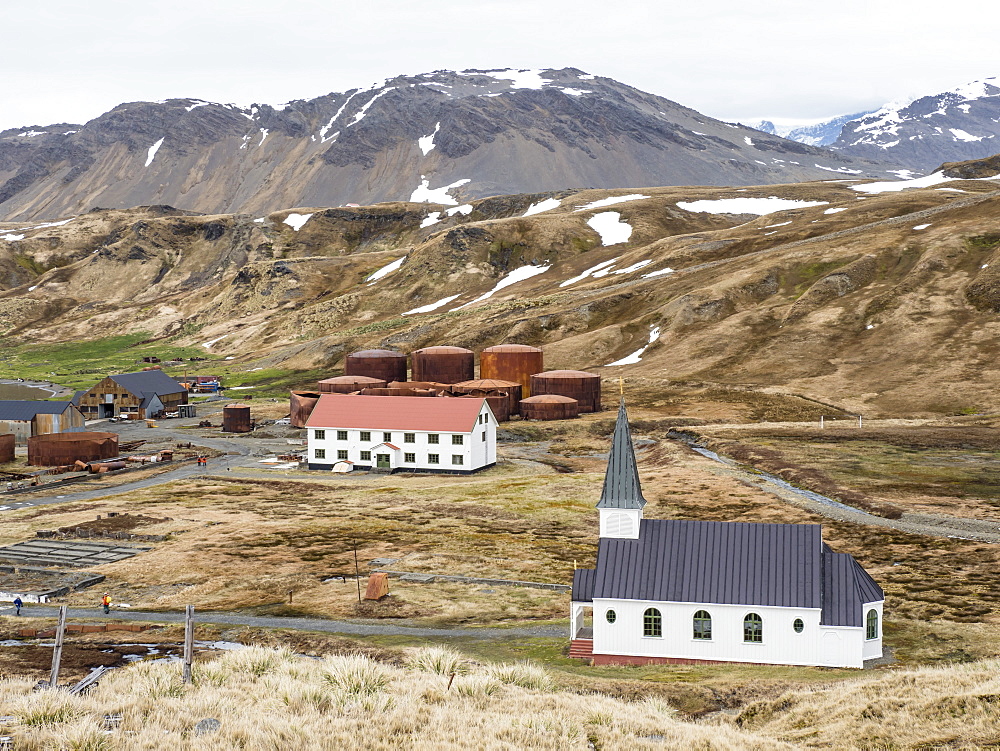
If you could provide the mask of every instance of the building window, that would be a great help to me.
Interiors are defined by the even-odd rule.
[[[371,440],[371,431],[360,431],[360,440],[366,442]]]
[[[392,433],[390,432],[383,432],[383,439],[381,439],[385,442],[391,442],[392,438]]]
[[[762,643],[762,619],[757,613],[748,613],[744,620],[744,642],[751,643]]]
[[[371,451],[360,451],[360,461],[371,461]]]
[[[314,431],[314,439],[319,440],[325,440],[325,430],[318,429]]]
[[[404,433],[404,443],[416,443],[415,433]]]
[[[693,638],[701,640],[710,640],[712,637],[712,622],[710,614],[704,610],[698,610],[693,617]]]
[[[877,639],[879,634],[878,612],[874,608],[868,611],[866,622],[866,637],[868,640]]]
[[[793,622],[793,630],[797,633],[802,633],[804,629],[804,621],[800,618],[796,618]]]
[[[461,455],[452,455],[452,464],[457,466],[463,465],[464,461],[464,457]]]
[[[428,464],[439,464],[440,462],[439,454],[428,454]]]
[[[452,435],[452,445],[464,445],[464,435]]]
[[[429,444],[439,444],[439,434],[428,434],[427,439]]]
[[[416,453],[404,453],[404,463],[416,463]]]
[[[486,442],[487,438],[487,434],[486,431],[483,431],[481,435],[481,438],[482,442]]]
[[[348,450],[337,450],[337,460],[348,460]]]
[[[605,615],[607,623],[612,624],[616,622],[617,616],[615,610],[610,609],[606,611]]]
[[[643,637],[662,637],[662,616],[659,610],[655,608],[650,608],[644,611],[643,620]]]
[[[326,455],[325,449],[314,449],[314,458],[319,459],[325,459]]]
[[[344,430],[337,430],[337,440],[342,441],[346,441],[348,438],[348,431]]]

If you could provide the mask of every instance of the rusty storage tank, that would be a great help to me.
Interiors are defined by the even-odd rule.
[[[352,376],[366,376],[379,379],[388,383],[392,381],[405,381],[407,377],[407,358],[405,354],[392,350],[376,349],[355,352],[348,355],[345,362],[345,375]]]
[[[415,381],[410,381],[406,382],[392,382],[388,384],[388,388],[394,388],[418,390],[429,390],[438,393],[442,393],[447,392],[451,388],[450,384],[433,382]]]
[[[579,415],[579,403],[575,398],[557,395],[544,394],[534,396],[521,400],[520,404],[521,418],[528,420],[554,420],[574,418]]]
[[[475,356],[472,351],[464,348],[451,346],[432,346],[414,351],[411,356],[412,363],[413,381],[420,381],[453,384],[473,379],[475,374]]]
[[[388,384],[384,379],[361,375],[345,375],[322,380],[318,382],[319,391],[322,393],[351,393],[359,391],[366,388],[383,388]]]
[[[484,378],[455,384],[450,388],[453,394],[477,394],[485,396],[493,396],[501,394],[506,394],[508,402],[506,409],[507,419],[512,415],[519,414],[519,405],[523,394],[521,384],[510,381]]]
[[[304,428],[307,420],[318,402],[321,395],[319,392],[305,391],[290,391],[290,425],[297,428]]]
[[[532,393],[530,379],[531,375],[544,371],[542,350],[532,346],[516,344],[502,344],[483,349],[480,355],[480,377],[484,379],[495,379],[511,381],[521,384],[523,397],[530,397]]]
[[[228,404],[223,409],[223,415],[222,428],[223,432],[243,433],[252,431],[252,424],[250,410],[250,406],[243,404]]]
[[[0,437],[0,465],[15,461],[15,436],[12,434],[2,434]]]
[[[53,466],[70,465],[78,461],[87,462],[112,458],[119,456],[118,437],[116,433],[90,431],[84,432],[46,434],[33,436],[28,439],[28,464],[36,466]]]
[[[554,370],[531,375],[531,394],[536,395],[559,395],[574,398],[579,402],[579,412],[597,412],[601,410],[601,379],[599,375],[576,370]]]

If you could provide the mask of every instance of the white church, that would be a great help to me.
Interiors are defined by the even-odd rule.
[[[642,494],[625,406],[622,401],[615,429],[606,477],[599,504],[600,534],[596,568],[576,570],[572,587],[570,656],[592,659],[594,665],[623,664],[730,662],[863,668],[866,660],[882,657],[883,590],[850,555],[833,552],[823,541],[821,525],[776,524],[644,519]]]

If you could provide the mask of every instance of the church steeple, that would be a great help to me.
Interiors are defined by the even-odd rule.
[[[600,511],[601,537],[637,538],[642,517],[642,509],[646,504],[641,488],[624,399],[622,399],[614,431],[607,469],[601,496],[597,507]]]

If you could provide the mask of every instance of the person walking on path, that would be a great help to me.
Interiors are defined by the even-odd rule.
[[[105,614],[110,614],[111,599],[109,593],[105,592],[101,600],[103,610]]]
[[[18,596],[13,600],[13,604],[16,610],[16,615],[19,616],[21,612],[21,609],[23,605],[22,599]]]

